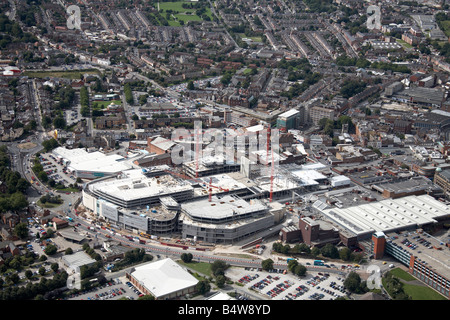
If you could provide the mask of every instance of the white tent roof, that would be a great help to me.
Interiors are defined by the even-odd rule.
[[[195,286],[199,281],[183,268],[179,265],[169,258],[137,267],[131,275],[157,298],[165,296],[175,292]]]

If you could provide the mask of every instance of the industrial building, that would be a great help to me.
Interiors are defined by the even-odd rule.
[[[389,199],[345,208],[329,207],[318,210],[324,218],[353,234],[360,240],[366,239],[376,232],[383,232],[385,233],[420,228],[433,224],[446,219],[450,218],[450,208],[445,204],[428,195],[410,196],[394,199]]]
[[[61,259],[64,265],[65,266],[73,270],[77,270],[77,269],[82,267],[83,266],[89,266],[95,263],[97,261],[96,260],[92,258],[86,253],[82,251],[81,251],[71,254],[62,256]]]
[[[84,179],[95,179],[101,177],[105,177],[114,175],[122,171],[132,168],[132,165],[127,162],[125,158],[117,154],[107,155],[99,151],[89,152],[82,148],[74,149],[67,149],[63,147],[55,148],[52,153],[56,159],[60,160],[67,166],[68,170],[74,174],[74,176]]]
[[[373,189],[381,193],[384,198],[390,198],[394,199],[410,195],[419,195],[423,194],[436,195],[442,193],[441,188],[437,187],[427,178],[423,176],[418,176],[410,178],[410,179],[371,185]]]
[[[152,295],[158,300],[173,299],[184,296],[188,294],[192,294],[196,291],[195,287],[199,281],[186,270],[169,258],[149,263],[133,268],[126,275],[129,281],[142,292],[147,295]]]

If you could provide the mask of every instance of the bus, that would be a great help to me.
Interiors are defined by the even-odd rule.
[[[324,266],[324,261],[322,260],[314,260],[314,265],[317,266]]]

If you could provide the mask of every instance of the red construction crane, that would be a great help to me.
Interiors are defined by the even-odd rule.
[[[274,165],[273,148],[271,151],[272,158],[271,163],[271,168],[270,185],[270,197],[269,202],[272,202],[273,198],[273,187],[274,169]]]

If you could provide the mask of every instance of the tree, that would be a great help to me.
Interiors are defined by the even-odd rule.
[[[187,90],[195,90],[194,82],[191,80],[190,80],[187,85]]]
[[[145,95],[140,95],[139,98],[139,104],[142,105],[146,104],[147,102],[148,94],[143,94]]]
[[[361,279],[359,275],[355,272],[350,272],[344,282],[344,287],[351,292],[355,292],[355,293],[359,292],[361,283]]]
[[[46,272],[45,267],[41,267],[38,269],[38,273],[42,276],[45,275]]]
[[[349,261],[351,256],[351,250],[349,248],[345,247],[339,250],[339,256],[341,260],[345,261]]]
[[[214,276],[224,275],[225,274],[225,270],[229,267],[224,261],[220,260],[217,260],[213,262],[211,266],[211,272],[212,272]]]
[[[329,243],[328,243],[321,249],[321,253],[324,257],[328,257],[333,259],[339,257],[339,253],[337,248],[333,245]]]
[[[208,281],[206,280],[202,280],[197,283],[196,288],[197,292],[203,295],[210,291],[211,287]]]
[[[226,280],[225,276],[224,275],[220,275],[216,277],[216,283],[217,287],[222,288],[224,287]]]
[[[17,257],[13,259],[9,262],[9,266],[14,269],[19,271],[21,267],[21,263],[17,258]]]
[[[56,117],[53,121],[53,124],[55,128],[57,128],[64,129],[66,126],[66,120],[61,116]]]
[[[134,100],[131,87],[129,83],[126,83],[124,86],[124,92],[125,98],[127,103],[132,105],[134,104]]]
[[[40,180],[45,183],[48,181],[48,176],[46,172],[44,171],[40,171],[38,174],[38,176],[39,180]]]
[[[51,265],[51,269],[55,272],[57,272],[59,268],[59,267],[58,263],[52,263]]]
[[[273,260],[269,258],[270,259],[263,260],[261,264],[263,270],[267,270],[266,271],[274,269],[273,268],[274,262]]]
[[[22,239],[28,236],[28,228],[26,223],[18,223],[14,228],[14,234],[20,238]]]
[[[305,243],[301,243],[299,246],[299,248],[300,252],[304,253],[309,254],[311,251],[310,247],[306,244]]]
[[[317,257],[320,253],[320,249],[317,247],[313,247],[311,250],[311,254],[315,257]]]
[[[48,255],[54,255],[57,251],[57,247],[55,245],[51,244],[47,245],[44,251],[45,254]]]
[[[183,262],[188,263],[192,261],[193,255],[190,253],[183,253],[182,255],[181,253],[181,258]]]
[[[33,277],[33,273],[32,271],[28,269],[28,270],[25,271],[25,276],[27,279],[31,279]]]
[[[16,192],[10,196],[8,201],[9,201],[10,210],[17,211],[22,209],[28,206],[28,201],[25,195],[20,192]]]
[[[301,277],[305,276],[307,270],[305,266],[301,264],[299,264],[293,269],[293,273],[298,276]]]
[[[52,150],[58,146],[58,141],[53,138],[52,139],[46,140],[42,142],[42,146],[44,147],[46,153]]]
[[[144,295],[140,297],[138,297],[138,300],[155,300],[155,297],[151,295]]]
[[[297,260],[290,260],[288,263],[288,271],[289,269],[292,273],[293,271],[299,264]]]

